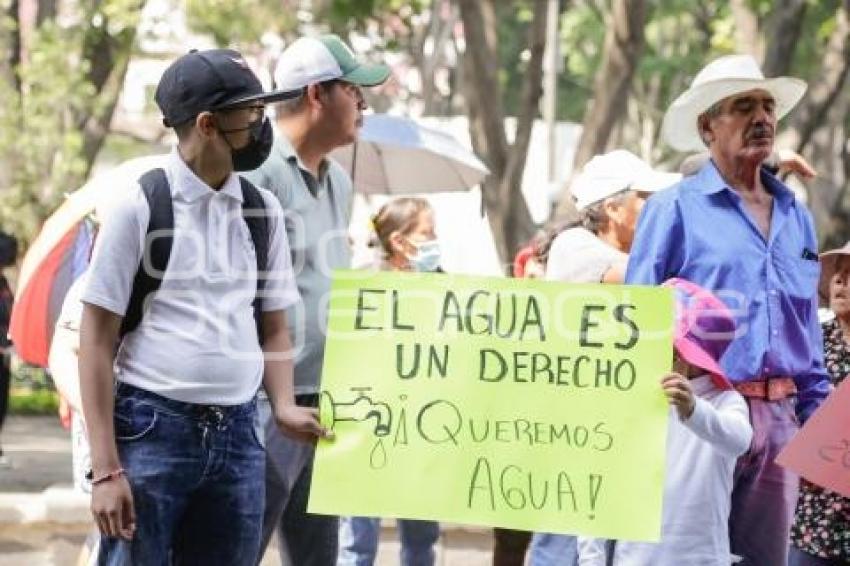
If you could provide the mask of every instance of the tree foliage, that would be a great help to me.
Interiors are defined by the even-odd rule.
[[[412,26],[412,18],[423,11],[427,3],[425,0],[319,0],[315,3],[314,12],[315,21],[326,22],[331,31],[340,35],[344,35],[352,31],[363,31],[371,24],[392,22],[396,26],[400,26],[409,30]],[[385,47],[394,47],[390,42]]]
[[[42,2],[47,13],[38,15],[36,25],[26,34],[27,40],[22,43],[21,22],[15,3],[6,0],[0,45],[3,56],[0,96],[4,102],[0,114],[0,177],[3,187],[0,197],[0,225],[27,241],[34,236],[42,220],[61,202],[65,193],[76,188],[86,177],[105,136],[122,84],[142,6],[142,0],[90,0],[76,3],[77,10],[60,21],[54,6]]]
[[[223,47],[257,44],[262,36],[267,33],[287,34],[297,27],[296,10],[292,2],[282,2],[278,0],[185,0],[186,19],[190,30],[203,35],[211,36],[216,45]]]
[[[683,157],[664,145],[659,133],[663,112],[706,62],[723,54],[748,51],[764,62],[767,73],[788,74],[808,80],[815,94],[804,102],[798,115],[783,123],[793,146],[800,147],[822,175],[817,189],[809,195],[826,239],[832,242],[850,237],[850,218],[843,219],[844,201],[849,205],[850,158],[844,144],[850,129],[850,96],[846,76],[846,22],[841,19],[848,9],[848,0],[648,0],[642,47],[624,104],[610,104],[612,130],[599,141],[599,147],[630,149],[656,164],[674,169]],[[27,240],[67,191],[80,184],[88,173],[106,135],[129,57],[144,0],[0,0],[0,93],[5,103],[0,111],[0,223]],[[351,40],[368,39],[376,52],[389,52],[405,71],[419,76],[369,93],[371,104],[378,109],[403,106],[429,114],[468,114],[475,120],[476,104],[470,104],[476,72],[463,66],[463,53],[483,46],[470,44],[456,0],[175,0],[184,10],[190,31],[208,36],[216,43],[259,53],[270,44],[265,40],[275,35],[287,42],[304,32],[331,31]],[[605,37],[614,16],[611,0],[560,0],[557,119],[580,122],[601,93],[596,74],[605,60]],[[481,0],[493,8],[496,39],[489,54],[497,66],[494,83],[486,96],[498,96],[499,117],[537,117],[536,99],[521,87],[538,76],[528,38],[541,3],[533,0]],[[488,145],[480,137],[477,148],[487,162],[508,165],[507,151],[494,132]],[[527,222],[518,216],[499,228],[517,233],[496,235],[514,243],[528,232]],[[32,30],[20,30],[20,4],[28,1],[40,7]],[[491,204],[504,197],[509,187],[493,182]]]

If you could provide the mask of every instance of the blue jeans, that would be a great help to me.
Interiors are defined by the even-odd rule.
[[[348,517],[340,520],[340,552],[337,566],[373,566],[376,557],[380,532],[380,518]],[[435,561],[434,545],[439,537],[439,523],[431,521],[400,519],[397,521],[401,542],[401,550],[400,565],[405,566],[433,566]]]
[[[792,545],[790,546],[789,553],[789,557],[788,566],[840,566],[846,564],[846,562],[840,559],[820,558],[805,552]]]
[[[131,542],[102,536],[99,565],[138,565],[151,566],[177,564],[232,565],[254,566],[258,559],[264,496],[264,474],[265,456],[255,429],[256,401],[234,406],[206,406],[174,401],[126,384],[117,384],[114,421],[119,457],[131,487],[136,517],[136,534]]]
[[[577,541],[575,536],[543,533],[535,533],[532,539],[529,558],[529,566],[576,566],[578,562]]]
[[[284,566],[334,566],[337,560],[338,532],[338,517],[308,513],[307,509],[315,448],[314,444],[297,441],[283,436],[271,415],[271,410],[268,400],[261,397],[259,403],[260,419],[265,430],[266,455],[265,500],[261,549],[265,549],[273,534],[278,533],[280,564]],[[318,407],[318,395],[296,395],[296,403],[300,406]]]

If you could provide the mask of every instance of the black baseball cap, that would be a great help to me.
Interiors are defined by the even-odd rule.
[[[275,102],[297,97],[302,89],[283,91],[265,92],[259,80],[249,67],[240,53],[229,49],[212,49],[203,51],[193,50],[174,61],[163,74],[156,89],[155,100],[163,114],[164,126],[173,127],[193,119],[202,112],[220,110],[254,101]]]

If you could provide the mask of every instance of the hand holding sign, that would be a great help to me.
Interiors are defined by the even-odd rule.
[[[662,387],[671,405],[675,407],[681,420],[687,420],[693,413],[696,401],[690,384],[687,378],[677,373],[671,373],[664,376],[661,381]]]
[[[317,409],[307,407],[301,407],[294,404],[290,404],[275,409],[275,422],[283,434],[295,440],[308,443],[313,443],[319,438],[330,438],[334,435],[323,427],[319,421]]]

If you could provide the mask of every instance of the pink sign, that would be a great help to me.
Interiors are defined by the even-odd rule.
[[[850,498],[850,378],[841,383],[814,414],[810,417],[802,428],[782,451],[777,458],[777,463],[791,470],[815,484]]]

